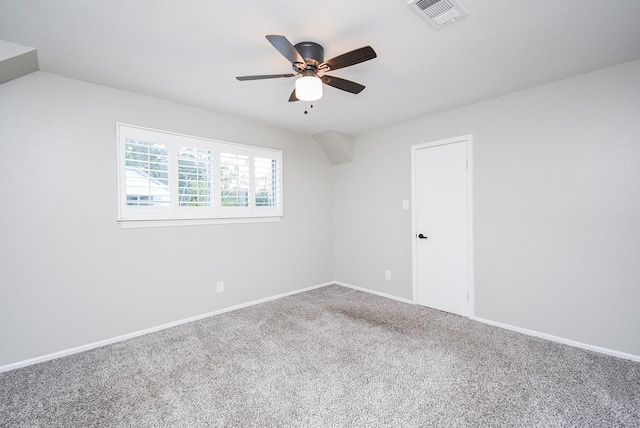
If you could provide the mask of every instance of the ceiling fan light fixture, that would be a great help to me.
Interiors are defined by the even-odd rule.
[[[295,94],[298,99],[302,101],[316,101],[322,97],[322,88],[323,84],[321,79],[314,75],[305,75],[296,80],[295,85]]]
[[[327,85],[352,94],[358,94],[366,87],[356,82],[325,74],[327,72],[340,69],[365,62],[377,57],[375,52],[369,45],[345,53],[324,61],[324,50],[322,46],[314,42],[301,42],[293,46],[286,37],[281,35],[266,35],[267,39],[279,53],[291,63],[294,73],[280,74],[237,76],[236,79],[240,81],[280,78],[299,76],[295,83],[295,87],[289,98],[289,102],[303,101],[310,102],[320,99],[323,95],[323,86]]]

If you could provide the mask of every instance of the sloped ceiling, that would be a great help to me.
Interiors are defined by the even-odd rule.
[[[640,58],[640,0],[564,0],[546,1],[502,0],[460,0],[470,15],[436,32],[401,0],[298,0],[200,1],[115,0],[102,2],[78,0],[4,0],[0,2],[0,39],[36,48],[41,70],[268,123],[310,135],[329,130],[354,135],[444,110]],[[290,73],[290,64],[264,39],[267,34],[283,34],[293,43],[310,40],[325,46],[325,59],[370,44],[379,58],[331,73],[364,84],[366,88],[359,96],[328,88],[307,116],[303,102],[287,103],[295,78],[241,82],[235,80],[236,75]]]

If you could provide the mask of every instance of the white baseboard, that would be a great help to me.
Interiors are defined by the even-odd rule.
[[[298,290],[264,298],[211,312],[180,320],[154,327],[99,341],[33,358],[2,366],[0,366],[0,373],[51,360],[97,348],[159,331],[224,313],[229,312],[297,294],[335,284],[336,283],[332,281],[327,283],[321,284]]]
[[[348,288],[367,293],[390,299],[399,301],[404,303],[415,304],[412,300],[399,297],[365,288],[360,287],[345,283],[336,281],[335,280],[334,284]]]
[[[536,331],[518,327],[477,317],[470,317],[470,319],[486,324],[518,332],[527,335],[537,337],[556,342],[572,346],[605,354],[634,361],[640,362],[640,356],[613,350],[568,339]]]

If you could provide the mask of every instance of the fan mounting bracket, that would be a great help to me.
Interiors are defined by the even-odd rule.
[[[292,66],[295,72],[300,72],[307,70],[317,71],[319,65],[323,63],[324,59],[324,48],[318,43],[307,41],[294,44],[294,47],[299,53],[305,61],[305,64],[293,63]]]

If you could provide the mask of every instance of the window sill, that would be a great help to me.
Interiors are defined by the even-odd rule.
[[[254,223],[280,222],[282,216],[273,216],[271,217],[248,217],[226,218],[214,218],[192,219],[172,219],[150,220],[120,220],[118,221],[122,229],[139,228],[164,227],[183,226],[208,225],[219,224],[231,224]]]

